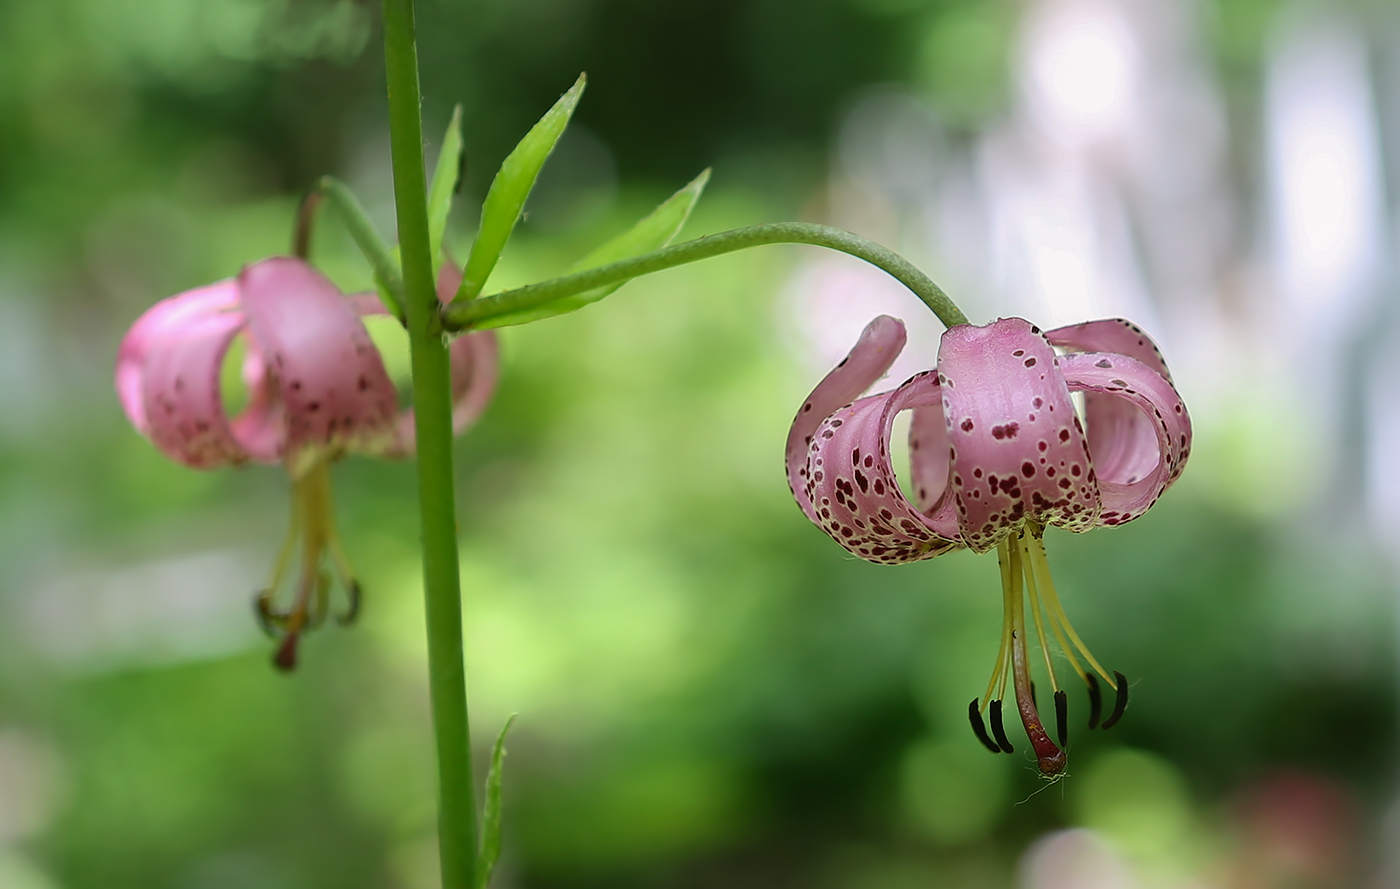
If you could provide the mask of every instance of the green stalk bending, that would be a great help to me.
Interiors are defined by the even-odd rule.
[[[445,329],[452,331],[465,330],[499,316],[525,311],[575,294],[688,263],[755,246],[786,243],[822,246],[855,256],[886,271],[917,295],[947,327],[969,323],[961,311],[931,279],[907,260],[887,248],[846,231],[818,224],[790,222],[762,224],[731,230],[674,245],[650,253],[472,300],[455,301],[443,310]]]
[[[449,362],[434,291],[427,210],[413,0],[383,0],[384,31],[393,175],[412,366],[428,645],[430,693],[437,752],[440,855],[443,889],[472,889],[478,848],[466,689],[454,497]]]

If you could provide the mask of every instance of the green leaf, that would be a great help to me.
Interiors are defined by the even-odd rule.
[[[516,717],[513,713],[505,723],[495,743],[487,778],[482,823],[481,848],[477,863],[476,889],[487,889],[495,864],[499,858],[501,845],[502,779],[502,767],[505,754],[505,739]]]
[[[605,265],[665,247],[679,234],[708,182],[712,171],[707,169],[624,233],[595,249],[578,262],[570,271],[575,272]],[[474,330],[516,325],[575,311],[602,299],[628,282],[622,281],[557,300],[530,310],[497,316],[473,325]]]
[[[491,185],[483,205],[480,225],[464,270],[464,277],[455,299],[473,299],[480,293],[513,230],[540,171],[565,129],[586,85],[585,75],[581,74],[575,83],[524,137],[502,164]]]
[[[384,304],[401,323],[405,318],[402,296],[403,288],[401,265],[397,246],[389,247],[374,227],[365,210],[345,184],[330,176],[324,176],[319,181],[317,187],[340,217],[357,246],[373,267],[376,286]]]
[[[441,255],[441,247],[453,197],[456,192],[461,169],[462,151],[461,118],[462,109],[460,103],[455,108],[443,140],[428,195],[428,208],[430,253],[433,263],[437,264]]]

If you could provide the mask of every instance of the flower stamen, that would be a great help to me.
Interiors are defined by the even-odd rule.
[[[1108,719],[1103,722],[1102,729],[1109,729],[1119,721],[1123,715],[1128,702],[1128,689],[1126,679],[1121,672],[1115,672],[1116,682],[1116,697],[1114,709]]]
[[[1008,753],[1014,753],[1014,747],[1007,737],[1004,728],[1002,716],[1002,699],[992,700],[990,710],[991,724],[993,735],[1002,751]]]
[[[1067,695],[1065,691],[1059,690],[1054,693],[1057,728],[1057,739],[1060,746],[1064,748],[1068,748],[1068,730]]]
[[[989,735],[981,713],[978,699],[974,698],[970,703],[968,713],[971,726],[977,739],[991,752],[995,754],[1002,752],[998,743],[993,741]]]
[[[997,660],[984,697],[969,704],[969,720],[979,741],[992,752],[1014,752],[1002,725],[1002,705],[1009,679],[1021,719],[1042,773],[1050,778],[1062,773],[1067,762],[1068,732],[1068,693],[1058,683],[1051,652],[1051,633],[1072,667],[1088,688],[1090,701],[1089,728],[1098,727],[1104,704],[1097,676],[1102,676],[1116,692],[1115,707],[1102,727],[1109,728],[1121,718],[1127,704],[1127,682],[1121,673],[1109,674],[1089,652],[1064,613],[1050,575],[1042,539],[1043,525],[1027,520],[997,545],[1003,592],[1003,630]],[[1055,713],[1055,738],[1053,742],[1039,712],[1035,683],[1031,676],[1032,658],[1027,649],[1027,610],[1030,616],[1052,691]],[[990,736],[982,715],[989,710]]]
[[[336,533],[332,508],[330,480],[330,456],[310,463],[292,482],[292,515],[289,530],[275,567],[271,584],[257,595],[255,604],[259,622],[268,634],[282,640],[272,660],[279,669],[290,670],[295,667],[299,640],[304,631],[320,627],[330,612],[330,593],[334,581],[338,580],[348,599],[346,610],[335,618],[341,626],[353,622],[359,613],[362,598],[360,586],[354,578]],[[278,611],[272,602],[290,565],[292,553],[300,542],[300,572],[291,606],[285,611]],[[322,567],[329,557],[332,571]]]

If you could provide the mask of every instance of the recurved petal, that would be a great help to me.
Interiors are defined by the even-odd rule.
[[[499,346],[495,331],[472,331],[454,339],[449,346],[453,403],[454,434],[460,434],[480,416],[490,401],[499,377]]]
[[[1125,399],[1097,392],[1085,392],[1083,417],[1091,453],[1100,479],[1142,478],[1157,462],[1157,433],[1150,419]],[[1116,353],[1135,359],[1157,372],[1170,383],[1170,372],[1156,344],[1142,329],[1124,318],[1093,321],[1052,330],[1046,335],[1053,345],[1075,352],[1099,352]]]
[[[1081,532],[1095,525],[1099,508],[1099,490],[1089,452],[1054,351],[1042,333],[1022,318],[1007,318],[982,327],[962,325],[946,330],[940,346],[939,371],[947,427],[952,449],[952,487],[964,541],[975,551],[984,552],[996,545],[1017,524],[1027,518]]]
[[[1101,524],[1115,525],[1130,521],[1145,512],[1181,473],[1190,450],[1191,426],[1186,409],[1174,387],[1152,367],[1122,354],[1086,352],[1061,357],[1061,367],[1070,390],[1090,393],[1090,397],[1112,399],[1141,418],[1141,424],[1120,424],[1090,445],[1099,473],[1102,496]],[[1106,447],[1113,456],[1100,465],[1098,447]],[[1142,426],[1152,431],[1150,439],[1139,433]]]
[[[785,449],[789,486],[799,505],[811,520],[819,523],[817,513],[808,494],[808,452],[816,431],[837,409],[850,404],[886,373],[905,345],[906,333],[902,321],[882,314],[872,320],[865,328],[852,350],[815,388],[798,412],[792,424]]]
[[[329,450],[381,451],[393,442],[397,408],[395,390],[356,309],[330,281],[299,259],[276,257],[246,267],[237,279],[250,334],[277,383],[287,422],[284,460],[293,476],[320,453]]]
[[[254,461],[269,463],[278,462],[285,452],[287,435],[286,406],[282,399],[279,378],[270,371],[256,342],[248,342],[243,364],[242,375],[249,394],[246,406],[232,422],[233,434]]]
[[[249,456],[233,435],[226,416],[220,390],[220,370],[229,345],[242,328],[243,316],[229,312],[186,316],[162,335],[150,340],[140,372],[142,410],[147,433],[156,447],[173,460],[198,469],[209,469],[246,460]]]
[[[1052,345],[1071,352],[1114,352],[1136,359],[1159,373],[1170,382],[1171,376],[1164,359],[1154,341],[1139,327],[1126,319],[1114,318],[1091,321],[1059,328],[1047,332],[1046,336]]]
[[[813,521],[850,552],[869,561],[895,564],[934,557],[960,545],[955,538],[957,524],[950,519],[942,529],[907,500],[900,489],[890,459],[889,444],[894,418],[901,410],[938,405],[939,386],[931,371],[914,377],[893,392],[867,397],[838,409],[818,425],[809,448],[799,501],[813,504]]]
[[[115,372],[115,384],[121,404],[129,419],[140,432],[149,435],[143,391],[146,359],[148,355],[183,335],[184,331],[192,326],[200,326],[207,317],[234,310],[237,304],[237,288],[234,280],[226,280],[161,300],[143,313],[126,333],[119,348]]]

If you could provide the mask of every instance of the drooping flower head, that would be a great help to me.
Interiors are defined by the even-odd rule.
[[[958,325],[943,333],[937,369],[921,373],[889,392],[857,398],[888,370],[906,342],[903,323],[882,315],[868,325],[850,354],[820,383],[796,415],[787,443],[787,476],[795,498],[808,518],[854,555],[879,563],[898,564],[932,557],[963,547],[982,553],[997,548],[1001,567],[1004,617],[999,654],[984,696],[971,702],[968,715],[977,736],[991,751],[1014,751],[1002,725],[1001,710],[1008,681],[1042,773],[1055,776],[1064,770],[1068,703],[1052,666],[1046,626],[1090,692],[1090,729],[1100,722],[1102,701],[1096,673],[1115,691],[1115,707],[1102,727],[1116,724],[1127,704],[1127,684],[1121,673],[1108,674],[1090,653],[1068,621],[1051,580],[1042,537],[1048,524],[1080,532],[1102,525],[1118,525],[1141,516],[1179,475],[1190,451],[1191,423],[1156,345],[1137,327],[1121,319],[1095,321],[1045,332],[1020,318],[1005,318],[984,326]],[[1039,644],[1055,702],[1058,745],[1051,740],[1037,710],[1027,644],[1027,610]],[[909,440],[911,501],[902,491],[891,464],[890,439],[896,414],[911,410]],[[1070,394],[1084,392],[1082,420]]]
[[[376,297],[364,294],[348,297],[301,259],[278,257],[251,264],[236,277],[164,299],[142,315],[127,332],[118,351],[115,382],[120,401],[131,423],[168,457],[189,467],[206,470],[247,462],[282,463],[292,480],[293,506],[290,529],[268,587],[258,595],[258,614],[267,628],[284,636],[274,661],[287,670],[294,665],[300,633],[325,617],[331,581],[322,564],[328,560],[350,604],[340,620],[349,623],[358,611],[360,591],[335,533],[330,494],[329,465],[347,452],[400,458],[415,450],[412,410],[399,410],[395,388],[361,317],[388,313]],[[488,332],[459,336],[450,346],[455,429],[460,432],[484,410],[497,376],[497,343]],[[247,340],[241,375],[249,390],[248,403],[236,417],[227,416],[221,390],[221,369],[231,346],[240,334]],[[290,608],[279,612],[273,603],[300,541],[299,575]],[[457,283],[445,275],[438,290],[451,296]]]

